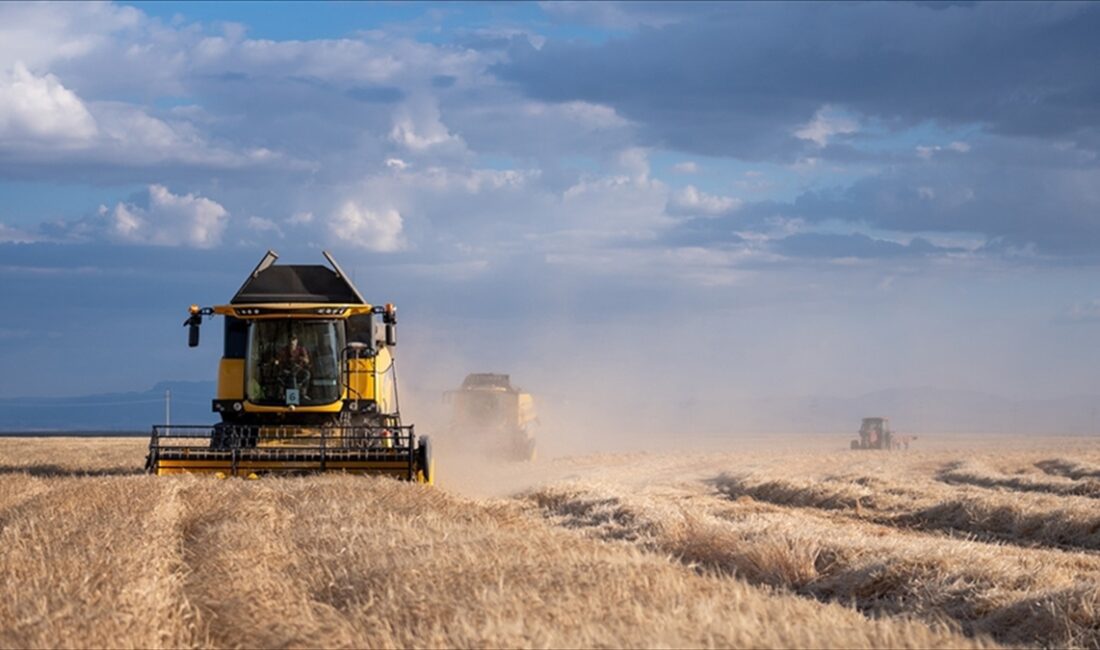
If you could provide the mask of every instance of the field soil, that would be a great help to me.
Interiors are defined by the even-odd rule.
[[[378,478],[337,475],[248,480],[141,474],[145,442],[138,439],[0,437],[0,647],[844,647],[1100,647],[1100,440],[1085,438],[932,438],[903,453],[842,450],[848,441],[827,436],[718,439],[692,452],[594,454],[560,457],[529,464],[506,464],[439,453],[439,485],[431,487]]]

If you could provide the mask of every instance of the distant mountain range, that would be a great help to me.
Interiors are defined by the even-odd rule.
[[[144,392],[107,393],[65,398],[0,398],[0,431],[31,431],[35,432],[88,430],[103,431],[148,431],[153,424],[163,424],[165,420],[166,390],[171,392],[171,420],[178,423],[206,424],[216,421],[210,405],[217,389],[215,382],[205,381],[199,382],[165,381]]]
[[[548,396],[540,401],[540,416],[564,425],[581,417],[600,416],[642,429],[706,432],[823,432],[856,431],[863,416],[889,416],[895,429],[904,433],[949,432],[1097,434],[1100,430],[1100,396],[1084,395],[1042,400],[1016,400],[979,392],[922,387],[886,389],[851,398],[804,396],[785,398],[712,400],[708,399],[685,400],[676,404],[599,404]],[[67,398],[0,398],[0,431],[147,431],[151,425],[165,423],[165,391],[171,391],[171,422],[201,424],[217,421],[210,404],[216,390],[215,382],[164,381],[143,392],[109,393]],[[427,408],[440,401],[436,392],[422,396],[411,395],[420,422],[428,418]],[[631,415],[617,418],[616,411]],[[446,413],[435,413],[437,420]]]

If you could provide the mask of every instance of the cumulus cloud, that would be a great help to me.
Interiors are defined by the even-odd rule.
[[[395,252],[405,248],[406,244],[403,234],[403,220],[400,213],[392,208],[375,211],[362,207],[353,201],[347,201],[331,215],[328,221],[328,230],[332,238],[337,242],[375,252]]]
[[[142,20],[142,12],[132,7],[97,2],[72,4],[54,3],[0,3],[0,68],[6,67],[17,61],[22,61],[34,69],[41,69],[59,61],[66,61],[88,56],[108,46],[112,35],[135,28]]]
[[[707,194],[691,184],[671,196],[666,209],[670,214],[691,216],[700,215],[709,215],[714,216],[727,214],[737,209],[743,203],[737,198]]]
[[[192,194],[175,195],[162,185],[151,185],[148,189],[148,206],[120,202],[110,211],[104,206],[100,208],[101,215],[107,219],[109,235],[118,241],[163,246],[181,246],[199,248],[210,248],[219,244],[229,216],[227,210],[220,204],[210,199]]]
[[[70,147],[86,145],[97,135],[97,123],[79,97],[67,88],[53,74],[35,75],[21,62],[16,62],[13,67],[0,73],[0,144],[11,146],[15,144],[43,144]]]
[[[246,225],[249,230],[260,233],[270,233],[282,238],[284,235],[282,230],[277,223],[269,219],[256,216],[250,216]]]
[[[404,105],[396,112],[389,139],[415,153],[425,152],[431,149],[464,149],[465,145],[461,138],[451,133],[441,120],[437,104],[429,100],[418,100]]]
[[[801,126],[793,132],[796,137],[813,142],[819,147],[825,147],[834,135],[844,135],[858,132],[858,123],[854,120],[841,114],[830,106],[824,106],[817,111],[809,122]]]
[[[16,228],[0,223],[0,243],[31,243],[39,240],[38,236],[32,234]]]
[[[645,29],[596,44],[588,42],[551,43],[540,49],[516,47],[510,60],[499,65],[499,74],[542,101],[588,101],[613,106],[617,113],[638,124],[648,140],[688,152],[787,161],[801,153],[796,130],[815,145],[827,141],[838,125],[807,117],[827,104],[839,107],[890,130],[934,121],[941,125],[980,125],[1001,135],[1061,136],[1097,150],[1100,145],[1100,106],[1095,102],[1096,66],[1092,64],[1100,54],[1100,7],[1091,4],[1034,6],[978,3],[942,11],[915,3],[733,4],[683,8],[681,19],[660,29]],[[799,47],[774,47],[777,37]]]

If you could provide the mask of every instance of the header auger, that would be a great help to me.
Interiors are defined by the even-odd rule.
[[[392,349],[396,346],[396,307],[369,305],[329,253],[323,252],[331,267],[315,265],[274,265],[278,255],[269,250],[228,304],[214,307],[191,306],[185,326],[189,328],[189,346],[196,347],[203,318],[224,316],[224,351],[219,365],[217,396],[212,406],[222,422],[200,426],[154,426],[146,466],[153,474],[208,473],[229,476],[257,476],[267,473],[308,473],[333,471],[366,474],[385,474],[412,481],[432,483],[434,478],[430,441],[401,422]]]

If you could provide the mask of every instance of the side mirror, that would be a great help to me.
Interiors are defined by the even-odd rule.
[[[197,347],[199,344],[199,329],[202,322],[202,318],[203,314],[201,309],[197,306],[192,306],[190,310],[190,315],[183,325],[189,327],[188,340],[189,347]]]

